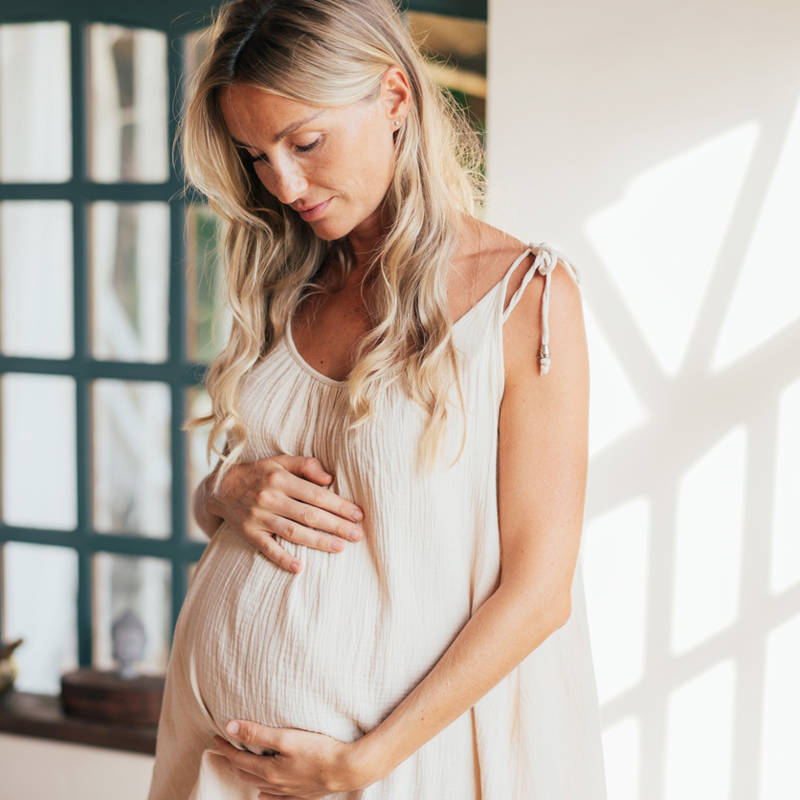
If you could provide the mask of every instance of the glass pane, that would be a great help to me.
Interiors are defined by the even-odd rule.
[[[69,25],[64,22],[43,22],[45,23],[0,25],[0,180],[7,182],[64,182],[71,178],[71,109],[69,43]]]
[[[94,556],[92,565],[93,587],[93,666],[99,669],[119,669],[121,656],[126,664],[130,663],[137,672],[149,674],[163,674],[166,669],[171,628],[171,591],[170,562],[158,558],[128,556],[100,553]]]
[[[186,432],[187,454],[187,531],[190,539],[207,543],[209,538],[196,522],[193,509],[193,494],[200,482],[213,468],[216,463],[216,456],[212,455],[211,465],[206,461],[206,444],[211,425],[209,425]],[[211,413],[211,399],[203,386],[187,388],[185,397],[187,409],[187,416],[196,417]],[[216,448],[222,450],[225,440],[224,434],[216,440]]]
[[[2,546],[2,579],[4,618],[3,638],[7,641],[23,638],[23,643],[13,652],[20,671],[14,685],[17,690],[43,693],[55,695],[60,693],[60,675],[78,668],[77,645],[77,595],[78,573],[77,554],[72,548],[12,542]]]
[[[93,24],[88,26],[89,78],[89,119],[87,164],[90,179],[102,182],[125,181],[159,182],[168,179],[167,104],[167,59],[166,36],[163,32],[144,29],[135,29],[113,25]]]
[[[92,354],[97,358],[115,360],[163,362],[167,357],[169,257],[169,207],[164,203],[119,204],[110,202],[91,203],[89,214],[90,267],[91,275]]]
[[[171,529],[170,402],[169,387],[164,383],[101,379],[92,384],[93,466],[93,508],[94,528],[100,532],[137,534],[157,538],[168,538]]]
[[[473,126],[485,144],[486,122],[488,25],[485,20],[461,18],[439,13],[409,10],[402,14],[408,25],[409,31],[426,58],[428,71],[436,82],[449,91],[466,112]]]
[[[77,523],[76,497],[75,386],[72,377],[8,373],[0,376],[2,411],[2,505],[4,522],[12,525],[73,530]]]
[[[72,208],[70,203],[58,201],[7,201],[0,203],[0,277],[2,289],[2,325],[0,332],[3,353],[18,356],[68,358],[74,355],[73,332]]]
[[[189,360],[208,364],[222,348],[230,335],[232,319],[229,308],[224,301],[224,280],[220,242],[221,220],[209,207],[200,205],[188,205],[186,216],[187,240],[186,255],[187,339],[187,356]]]

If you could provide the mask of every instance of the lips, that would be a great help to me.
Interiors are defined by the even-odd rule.
[[[324,213],[333,198],[332,197],[327,200],[314,206],[308,207],[302,210],[298,208],[298,212],[304,220],[310,220],[315,219],[320,215]]]

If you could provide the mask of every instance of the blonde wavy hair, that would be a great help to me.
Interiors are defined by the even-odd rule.
[[[464,429],[456,462],[463,452],[466,426],[463,396],[448,314],[446,282],[464,212],[474,216],[485,200],[484,156],[480,140],[459,103],[433,80],[394,0],[237,0],[219,7],[207,32],[208,50],[192,77],[177,132],[187,183],[194,186],[223,220],[221,246],[226,297],[233,315],[230,339],[206,372],[206,387],[212,402],[212,413],[185,421],[184,431],[212,423],[205,454],[210,463],[212,450],[221,458],[213,491],[244,450],[247,432],[236,406],[245,374],[277,344],[294,309],[310,293],[331,291],[315,281],[326,263],[344,282],[356,262],[348,238],[324,241],[294,212],[267,191],[229,136],[219,104],[219,91],[235,82],[258,86],[272,93],[313,106],[340,106],[378,98],[385,69],[396,64],[406,73],[413,99],[404,125],[395,134],[396,169],[380,209],[386,228],[364,274],[375,288],[368,311],[374,326],[356,346],[355,364],[347,383],[351,429],[372,416],[377,396],[399,379],[407,394],[430,414],[418,447],[417,468],[430,469],[438,455],[448,416],[446,399],[453,377],[458,385]],[[222,453],[213,444],[224,433],[228,439]]]

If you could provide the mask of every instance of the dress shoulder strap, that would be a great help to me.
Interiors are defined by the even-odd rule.
[[[535,255],[534,263],[524,275],[520,285],[514,293],[502,313],[502,322],[504,323],[519,300],[525,288],[537,271],[545,276],[545,285],[542,297],[542,326],[541,343],[539,351],[540,375],[548,374],[550,361],[548,319],[550,286],[550,274],[559,262],[563,265],[576,283],[580,285],[580,277],[576,268],[570,264],[564,256],[551,246],[544,242],[535,243],[531,242],[528,246],[523,256],[529,251]],[[510,275],[522,260],[522,255],[509,269],[503,282],[505,288]],[[500,296],[505,299],[505,289]]]

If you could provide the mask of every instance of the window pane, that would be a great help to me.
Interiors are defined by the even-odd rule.
[[[41,357],[70,358],[74,353],[73,337],[72,228],[71,204],[59,201],[8,201],[0,203],[0,277],[2,283],[2,351],[7,355]]]
[[[427,70],[436,82],[447,89],[467,112],[470,120],[481,138],[485,140],[486,100],[487,96],[487,48],[488,30],[486,20],[471,19],[455,17],[446,14],[409,10],[403,13],[411,35],[420,47],[426,59]]]
[[[167,60],[166,35],[159,31],[135,29],[112,25],[93,24],[88,26],[89,73],[89,129],[87,161],[90,179],[103,182],[124,181],[143,181],[158,182],[166,180],[169,172],[167,134]]]
[[[6,373],[0,377],[2,408],[2,504],[4,521],[10,525],[65,529],[74,529],[77,523],[76,501],[75,396],[74,380],[70,377]]]
[[[164,203],[119,204],[108,202],[92,203],[89,210],[92,333],[92,354],[97,358],[116,360],[163,362],[167,356],[169,257],[169,207]]]
[[[211,425],[209,424],[203,427],[188,431],[186,435],[187,451],[187,529],[189,538],[197,541],[208,542],[209,538],[198,525],[195,519],[193,509],[193,498],[194,492],[200,482],[211,470],[218,459],[212,452],[212,460],[210,464],[206,460],[206,444]],[[196,417],[211,413],[211,399],[203,386],[187,388],[186,394],[187,416]],[[216,440],[217,449],[222,450],[225,442],[224,434]]]
[[[138,672],[150,674],[164,673],[166,669],[171,626],[170,611],[170,563],[162,559],[116,555],[101,553],[93,557],[93,609],[94,625],[93,666],[99,669],[117,669],[120,665],[114,642],[113,626],[125,616],[125,625],[144,630],[141,658],[136,656],[138,649],[134,643],[125,659],[134,658],[133,666]],[[117,627],[117,642],[124,646]]]
[[[71,178],[71,110],[69,44],[69,25],[63,21],[46,23],[0,25],[0,180],[7,182],[63,182]]]
[[[102,532],[117,533],[135,533],[157,538],[168,538],[171,527],[171,473],[169,428],[170,416],[170,393],[167,385],[161,383],[102,379],[94,382],[92,388],[93,459],[93,512],[95,529]]]
[[[60,694],[60,674],[78,668],[77,647],[77,554],[70,548],[14,542],[4,544],[2,551],[2,581],[4,616],[4,640],[25,639],[13,653],[20,669],[14,685],[17,690],[53,694]]]
[[[208,364],[222,348],[230,335],[232,318],[224,298],[224,278],[220,253],[220,238],[221,220],[208,206],[188,205],[186,216],[187,242],[186,253],[187,341],[187,357],[191,360]]]

